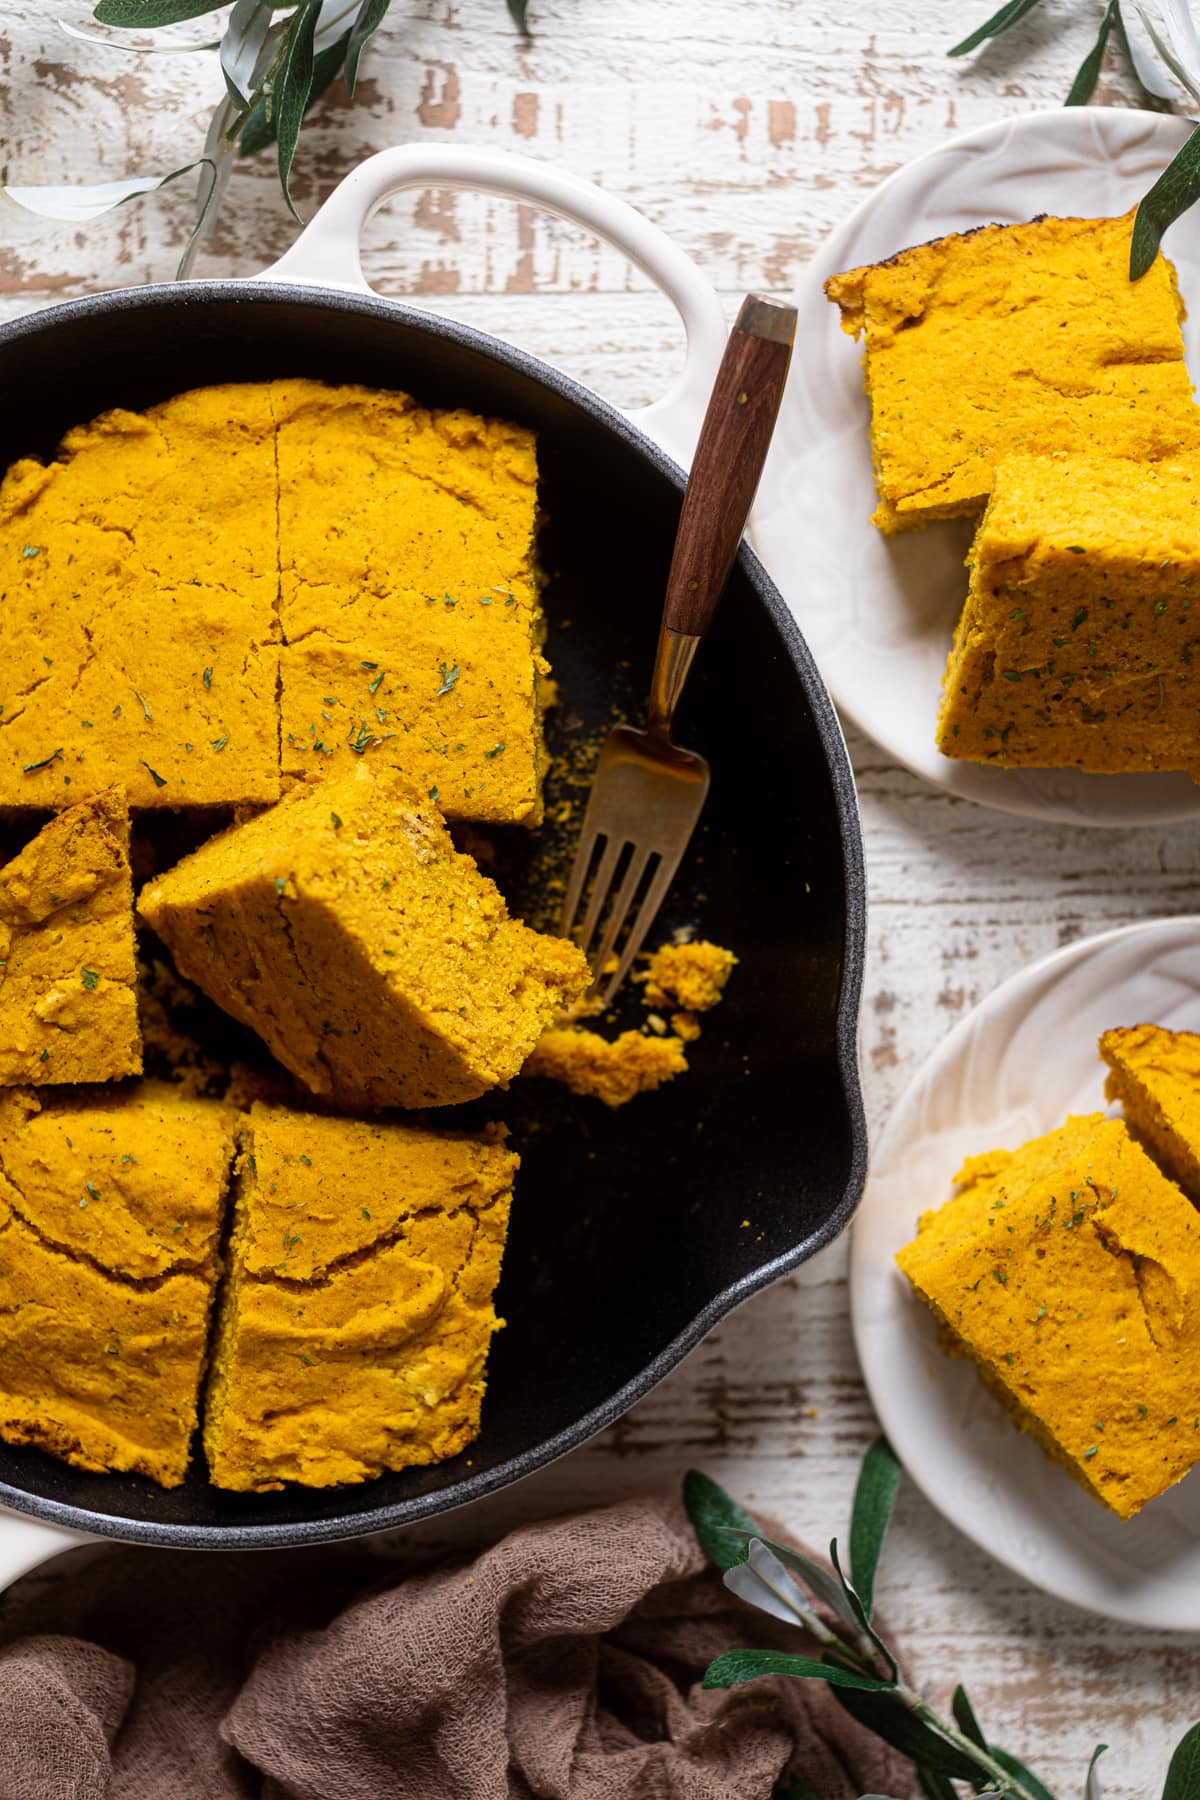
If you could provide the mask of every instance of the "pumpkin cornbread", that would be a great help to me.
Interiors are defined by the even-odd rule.
[[[1183,312],[1173,268],[1160,254],[1144,278],[1132,284],[1128,276],[1131,215],[1114,219],[1042,218],[1014,226],[991,225],[910,248],[885,261],[834,276],[825,291],[841,310],[843,330],[865,341],[864,378],[871,405],[871,438],[879,505],[873,520],[885,534],[979,512],[992,488],[995,469],[1007,454],[1026,451],[1098,452],[1138,460],[1160,459],[1200,445],[1200,418],[1183,358],[1180,322]]]
[[[57,808],[119,782],[136,808],[270,800],[278,794],[276,482],[269,386],[218,386],[182,395],[142,414],[114,411],[67,433],[55,462],[19,461],[8,470],[0,489],[0,806]]]
[[[138,1017],[128,816],[123,791],[112,788],[57,815],[0,872],[0,1085],[102,1082],[141,1072],[142,1062]]]
[[[1147,1148],[1166,1173],[1188,1194],[1194,1204],[1200,1205],[1200,1035],[1146,1024],[1104,1032],[1099,1041],[1100,1053],[1109,1068],[1105,1097],[1120,1102],[1128,1127]]]
[[[280,496],[282,667],[282,764],[287,776],[345,765],[366,743],[381,741],[448,818],[531,824],[540,821],[543,750],[538,683],[549,667],[541,657],[542,620],[534,562],[537,497],[536,441],[528,429],[460,411],[430,412],[404,394],[295,381],[274,383]]]
[[[170,1488],[182,1482],[188,1462],[218,1263],[217,1245],[234,1146],[232,1113],[218,1103],[186,1099],[172,1086],[149,1082],[117,1092],[39,1098],[27,1089],[0,1094],[0,1438],[35,1445],[83,1469],[136,1471]]]
[[[643,997],[647,1005],[665,1007],[673,1002],[687,1012],[693,1013],[710,1010],[720,1002],[727,982],[738,959],[733,952],[704,939],[682,943],[662,945],[651,957],[644,976],[645,988]]]
[[[516,1158],[498,1126],[474,1137],[397,1124],[375,1125],[259,1105],[252,1109],[240,1164],[230,1276],[224,1291],[206,1407],[204,1441],[212,1482],[223,1488],[263,1492],[293,1481],[315,1487],[360,1482],[388,1470],[440,1461],[461,1451],[478,1433],[486,1357],[498,1322],[492,1302],[504,1246]]]
[[[539,1038],[521,1073],[556,1080],[578,1095],[600,1099],[611,1108],[617,1108],[643,1093],[653,1091],[688,1068],[683,1040],[679,1036],[650,1036],[633,1029],[622,1033],[613,1041],[577,1025],[550,1026]]]
[[[1200,777],[1200,461],[1141,466],[1109,458],[1019,457],[1000,464],[995,487],[970,554],[970,588],[948,661],[937,729],[938,748],[947,756],[1003,766],[1077,767],[1097,772],[1181,770]]]
[[[281,1063],[314,1090],[349,1108],[441,1106],[471,1099],[515,1075],[546,1024],[585,992],[591,977],[584,955],[568,940],[539,935],[509,916],[500,892],[454,845],[436,808],[399,772],[374,759],[295,789],[271,810],[214,838],[142,891],[139,910],[172,950],[180,970],[228,1012],[257,1031]]]
[[[918,1235],[897,1257],[898,1265],[942,1324],[950,1346],[974,1359],[987,1385],[1007,1404],[1017,1424],[1124,1520],[1184,1476],[1200,1456],[1197,1393],[1200,1382],[1200,1220],[1183,1194],[1159,1170],[1121,1122],[1096,1114],[1077,1118],[1014,1152],[999,1150],[968,1160],[956,1179],[956,1197],[920,1219]]]

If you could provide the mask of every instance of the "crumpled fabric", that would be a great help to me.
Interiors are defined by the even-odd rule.
[[[0,1645],[0,1794],[7,1800],[769,1800],[784,1774],[795,1774],[822,1800],[912,1793],[911,1766],[850,1720],[824,1683],[771,1679],[720,1692],[700,1689],[704,1667],[720,1652],[740,1645],[814,1651],[812,1642],[736,1601],[707,1562],[678,1503],[648,1497],[524,1526],[474,1557],[415,1574],[380,1573],[380,1558],[360,1549],[240,1555],[112,1550],[66,1579],[39,1582],[33,1602],[14,1605]]]

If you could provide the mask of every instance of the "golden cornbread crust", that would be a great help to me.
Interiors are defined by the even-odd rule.
[[[218,1487],[265,1493],[290,1482],[322,1487],[361,1482],[388,1470],[441,1461],[460,1452],[478,1433],[488,1345],[499,1324],[492,1302],[504,1245],[517,1160],[497,1126],[478,1136],[439,1133],[403,1124],[377,1125],[300,1113],[260,1104],[253,1107],[240,1164],[230,1278],[224,1290],[203,1432],[211,1479]]]
[[[1027,1432],[1123,1520],[1182,1478],[1200,1457],[1196,1401],[1200,1364],[1200,1220],[1184,1195],[1160,1172],[1122,1122],[1096,1114],[1068,1119],[1066,1125],[1011,1152],[1000,1150],[967,1161],[956,1179],[957,1195],[920,1219],[918,1235],[896,1258],[901,1270]]]
[[[1172,266],[1161,255],[1137,284],[1127,279],[1132,215],[1114,219],[1040,218],[1020,225],[990,225],[911,248],[887,260],[829,278],[825,292],[841,309],[843,329],[865,342],[864,378],[871,405],[871,440],[879,504],[874,521],[885,534],[980,512],[991,490],[996,466],[1008,455],[1025,452],[1098,452],[1136,460],[1157,460],[1200,446],[1200,418],[1184,361],[1180,324],[1183,311]]]
[[[591,973],[579,948],[563,939],[540,935],[509,915],[498,888],[456,849],[437,810],[409,780],[375,754],[345,772],[297,788],[267,813],[226,831],[142,890],[139,910],[172,950],[180,970],[228,1012],[258,1032],[281,1063],[314,1091],[351,1110],[452,1104],[475,1097],[515,1076],[545,1025],[586,991]]]
[[[1193,1204],[1200,1205],[1200,1034],[1167,1030],[1156,1025],[1143,1024],[1104,1032],[1099,1041],[1100,1054],[1109,1068],[1105,1089],[1106,1098],[1120,1102],[1128,1126],[1166,1172],[1187,1193]]]
[[[128,814],[123,791],[113,788],[56,816],[0,872],[0,1086],[108,1081],[141,1072],[142,1056],[138,1017]]]
[[[54,462],[19,461],[7,471],[0,496],[0,806],[57,808],[119,780],[136,808],[272,802],[286,779],[344,764],[369,743],[390,743],[448,817],[535,825],[541,818],[543,623],[535,558],[538,468],[531,431],[460,411],[430,412],[403,394],[293,380],[199,388],[140,414],[116,410],[68,433]]]
[[[947,663],[937,734],[938,747],[946,756],[1001,766],[1075,767],[1096,772],[1179,770],[1200,777],[1200,458],[1140,466],[1109,458],[1015,457],[1003,462],[969,556],[970,588]]]
[[[0,1094],[0,1436],[9,1442],[33,1444],[84,1469],[133,1471],[172,1488],[184,1479],[195,1426],[211,1305],[219,1267],[217,1246],[234,1148],[234,1114],[216,1102],[189,1100],[167,1084],[148,1082],[119,1092],[38,1097],[25,1089]]]

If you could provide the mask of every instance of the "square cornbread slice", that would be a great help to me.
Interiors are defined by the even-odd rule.
[[[1124,1520],[1183,1477],[1200,1457],[1197,1395],[1200,1390],[1200,1221],[1186,1197],[1165,1177],[1120,1121],[1096,1114],[1077,1118],[1014,1152],[998,1151],[967,1161],[957,1178],[958,1193],[945,1205],[922,1216],[917,1237],[897,1256],[898,1265],[942,1324],[950,1346],[974,1359],[986,1384],[1009,1407],[1015,1421],[1097,1498]]]
[[[1186,1031],[1171,1031],[1153,1024],[1108,1030],[1099,1039],[1100,1052],[1109,1069],[1105,1090],[1106,1098],[1120,1102],[1127,1125],[1165,1171],[1195,1203],[1200,1206],[1200,1035]]]
[[[471,1099],[515,1076],[550,1019],[584,994],[591,978],[582,952],[565,939],[542,936],[509,915],[500,892],[454,844],[436,808],[407,778],[375,757],[292,791],[273,809],[214,838],[142,891],[139,910],[170,948],[181,971],[229,1013],[258,1032],[281,1063],[313,1090],[350,1109],[444,1105]]]
[[[388,1470],[440,1461],[461,1451],[478,1433],[488,1346],[500,1323],[493,1308],[517,1162],[498,1126],[476,1136],[310,1115],[260,1103],[252,1108],[241,1157],[229,1280],[224,1290],[206,1406],[204,1441],[212,1481],[221,1488],[266,1492],[290,1481],[319,1487],[361,1482]]]
[[[142,414],[115,411],[68,432],[54,462],[20,461],[7,470],[0,491],[0,806],[60,808],[118,782],[136,809],[269,801],[278,794],[276,478],[269,385],[217,386],[178,396]]]
[[[1014,226],[990,225],[902,251],[887,261],[842,273],[826,282],[826,293],[841,309],[843,329],[865,341],[864,376],[871,407],[871,439],[879,504],[874,521],[886,534],[980,511],[991,489],[996,466],[1006,455],[1026,451],[1100,452],[1141,461],[1169,456],[1200,444],[1200,421],[1183,355],[1180,322],[1183,312],[1173,268],[1161,255],[1136,284],[1128,278],[1131,215],[1114,219],[1042,218]]]
[[[403,394],[299,381],[274,383],[280,496],[282,664],[282,765],[287,776],[343,768],[367,743],[384,742],[447,817],[533,825],[540,821],[543,749],[539,684],[548,667],[541,655],[543,627],[534,554],[538,510],[535,436],[523,427],[458,411],[428,411]]]
[[[136,969],[128,819],[123,790],[109,789],[56,815],[0,872],[0,1085],[105,1082],[141,1072],[142,1058],[136,990]]]
[[[136,1471],[170,1488],[182,1482],[187,1468],[218,1263],[218,1240],[234,1149],[234,1114],[216,1102],[188,1099],[170,1085],[148,1082],[120,1092],[42,1096],[18,1088],[0,1095],[0,1436],[10,1443],[33,1444],[83,1469]]]
[[[1017,457],[1002,463],[969,557],[970,587],[947,664],[937,731],[938,748],[948,756],[1002,766],[1076,767],[1097,772],[1181,770],[1200,777],[1200,457],[1173,464],[1137,465],[1111,458]]]

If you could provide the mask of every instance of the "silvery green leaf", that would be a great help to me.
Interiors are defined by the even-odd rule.
[[[689,1520],[701,1547],[715,1564],[723,1570],[747,1561],[749,1539],[762,1536],[755,1522],[719,1484],[701,1471],[691,1470],[685,1475],[682,1498]]]
[[[883,1542],[893,1511],[901,1474],[900,1464],[886,1438],[880,1435],[867,1450],[860,1471],[853,1500],[850,1533],[850,1567],[854,1583],[868,1619],[872,1613],[875,1578]]]
[[[158,54],[187,54],[216,49],[220,43],[220,39],[210,39],[191,43],[175,41],[143,45],[130,44],[104,34],[86,31],[60,18],[57,23],[59,29],[66,35],[81,42],[135,56]]]
[[[272,10],[270,0],[236,0],[220,48],[220,63],[230,96],[246,111],[253,99],[254,78],[263,46],[271,24]]]
[[[738,1540],[748,1547],[752,1539],[757,1538],[786,1566],[800,1575],[814,1597],[828,1608],[845,1623],[857,1629],[858,1621],[854,1610],[836,1579],[818,1563],[802,1554],[752,1531],[745,1531],[732,1527],[716,1527],[731,1537]]]
[[[1162,1800],[1200,1800],[1200,1722],[1187,1732],[1174,1751],[1167,1774]]]
[[[979,1747],[986,1750],[987,1746],[985,1737],[975,1715],[973,1707],[963,1686],[959,1684],[956,1688],[952,1700],[952,1711],[954,1719],[966,1737]]]
[[[1136,11],[1159,57],[1189,95],[1194,99],[1200,100],[1200,71],[1194,76],[1184,65],[1164,38],[1150,13],[1140,0],[1136,0]]]
[[[7,197],[26,210],[47,218],[69,223],[89,223],[131,199],[156,190],[199,167],[206,159],[202,158],[163,175],[135,177],[97,184],[28,186],[7,185],[2,190]]]
[[[1041,1781],[1022,1763],[1010,1753],[991,1744],[988,1753],[1007,1773],[1015,1777],[1033,1800],[1054,1800],[1054,1797]]]
[[[362,0],[355,18],[346,52],[345,67],[345,79],[348,92],[353,96],[356,84],[360,57],[366,44],[382,22],[389,8],[390,0]]]
[[[1177,97],[1177,90],[1159,71],[1153,59],[1130,26],[1123,7],[1118,3],[1116,18],[1117,28],[1126,53],[1132,65],[1136,79],[1146,93],[1159,100],[1174,101]]]
[[[946,53],[954,58],[972,52],[989,39],[998,36],[1018,22],[1038,4],[1040,0],[1008,0],[999,10]]]
[[[1091,99],[1098,82],[1109,35],[1116,17],[1117,0],[1108,0],[1102,16],[1097,38],[1078,70],[1064,102],[1065,106],[1086,105]]]
[[[856,1625],[870,1640],[887,1665],[893,1683],[898,1677],[898,1667],[892,1652],[874,1628],[861,1598],[841,1567],[836,1538],[830,1544],[830,1556],[836,1573],[855,1616]]]
[[[918,1784],[926,1800],[959,1800],[958,1792],[949,1779],[943,1774],[922,1766],[916,1769]]]
[[[1108,1748],[1107,1744],[1098,1744],[1094,1750],[1089,1764],[1085,1789],[1085,1800],[1102,1800],[1102,1792],[1096,1767],[1100,1757],[1105,1753]]]
[[[812,1628],[818,1623],[806,1597],[779,1560],[760,1539],[750,1541],[748,1560],[725,1571],[723,1581],[726,1588],[743,1600],[784,1623]]]
[[[177,267],[177,279],[184,279],[189,275],[200,245],[210,234],[231,175],[236,148],[234,134],[241,111],[227,93],[214,111],[206,136],[203,159],[198,172],[195,221]]]
[[[878,1679],[843,1667],[804,1656],[771,1651],[734,1650],[723,1653],[710,1664],[701,1684],[706,1689],[729,1687],[770,1675],[782,1675],[800,1679],[823,1680],[832,1686],[876,1694],[891,1691],[888,1685]]]
[[[98,0],[92,15],[98,22],[128,29],[152,29],[184,21],[217,10],[210,0]]]
[[[280,72],[274,124],[277,143],[279,177],[288,209],[298,218],[290,193],[290,172],[302,122],[309,102],[314,80],[314,35],[322,0],[301,0],[287,26],[286,41]]]
[[[1181,63],[1192,72],[1194,78],[1200,77],[1200,44],[1187,0],[1157,0],[1176,53]]]
[[[891,1688],[885,1686],[875,1692],[860,1692],[840,1687],[834,1696],[844,1710],[888,1744],[909,1758],[924,1772],[973,1783],[980,1779],[979,1764],[956,1745],[948,1741],[935,1726],[917,1716]]]
[[[276,141],[276,113],[265,95],[260,95],[244,120],[239,148],[243,155],[252,155]],[[313,77],[306,110],[311,109],[336,78],[342,67],[346,43],[346,33],[329,48],[314,58]]]

